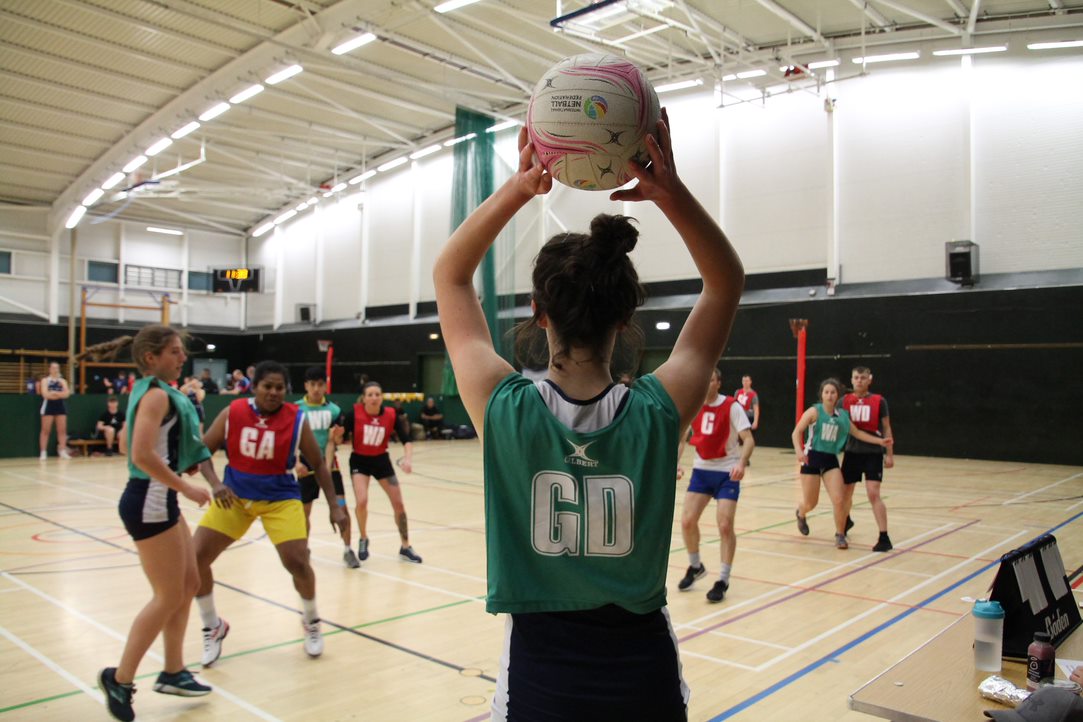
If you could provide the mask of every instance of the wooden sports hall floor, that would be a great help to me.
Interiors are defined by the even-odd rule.
[[[792,452],[759,447],[745,483],[737,512],[738,547],[730,593],[719,606],[706,603],[707,577],[686,594],[674,588],[688,563],[675,522],[669,575],[670,607],[691,692],[691,720],[869,720],[847,708],[848,695],[969,610],[965,597],[981,597],[994,577],[998,555],[1053,529],[1067,570],[1083,565],[1083,468],[900,456],[883,487],[895,550],[887,555],[870,552],[877,530],[860,487],[849,551],[834,549],[827,495],[810,518],[811,537],[800,537],[794,525],[796,486]],[[141,665],[135,704],[139,720],[482,720],[488,717],[503,635],[503,619],[484,613],[485,567],[480,449],[476,441],[417,442],[414,473],[402,478],[414,546],[425,559],[420,567],[397,560],[397,537],[386,496],[373,484],[370,523],[373,557],[358,571],[341,564],[341,546],[328,528],[325,506],[315,506],[312,553],[327,644],[323,657],[312,661],[302,651],[298,596],[259,525],[216,563],[218,611],[233,625],[220,662],[202,675],[217,691],[206,698],[185,699],[155,694],[150,687],[160,667],[160,642]],[[94,682],[98,668],[116,663],[131,619],[148,597],[148,587],[114,509],[126,478],[122,458],[0,461],[0,720],[87,720],[108,718]],[[717,573],[717,534],[710,508],[701,521],[707,569]],[[193,605],[185,657],[198,673],[201,648],[198,615]],[[182,500],[185,517],[193,527],[201,512]]]

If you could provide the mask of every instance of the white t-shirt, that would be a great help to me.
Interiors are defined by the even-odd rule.
[[[738,442],[740,431],[751,429],[751,424],[745,411],[741,405],[735,401],[730,408],[729,416],[730,420],[730,431],[726,444],[724,457],[710,459],[701,459],[697,451],[694,457],[693,468],[715,471],[722,471],[729,472],[736,466],[741,457],[741,448]],[[714,403],[704,404],[713,408],[721,405],[726,399],[725,395],[719,394]]]

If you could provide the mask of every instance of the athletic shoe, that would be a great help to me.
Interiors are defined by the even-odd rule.
[[[707,601],[714,604],[722,601],[728,589],[728,582],[723,580],[718,580],[706,594]]]
[[[848,533],[850,529],[854,527],[854,522],[848,514],[845,524],[845,532]]]
[[[41,451],[39,455],[39,460],[45,461],[48,457],[47,452],[43,451]]]
[[[399,551],[399,556],[401,560],[418,564],[422,564],[422,558],[415,553],[411,545],[407,547],[401,547]]]
[[[168,673],[164,671],[160,673],[153,687],[154,691],[165,694],[188,697],[195,697],[207,695],[212,691],[211,687],[198,681],[188,669],[183,669],[176,673]]]
[[[205,627],[202,629],[203,637],[203,654],[201,662],[204,668],[211,667],[219,658],[222,651],[222,642],[228,634],[230,628],[228,622],[220,617],[218,623],[213,629]]]
[[[360,561],[366,561],[369,557],[369,538],[362,538],[359,540],[358,553],[358,557]]]
[[[848,549],[848,542],[846,536],[843,534],[835,534],[835,540],[836,548],[841,550]]]
[[[707,571],[702,563],[697,566],[689,566],[683,578],[678,583],[678,587],[679,591],[687,591],[693,585],[694,581],[704,576]]]
[[[302,625],[304,632],[304,637],[303,644],[305,652],[311,657],[315,658],[320,656],[324,649],[324,643],[321,628],[321,624],[319,619],[315,619],[311,623],[307,623],[302,620]]]
[[[873,546],[872,551],[877,552],[886,552],[892,550],[893,546],[888,535],[884,532],[880,537],[877,543]]]
[[[346,566],[352,569],[359,568],[361,564],[357,556],[352,549],[348,548],[343,552],[343,560]]]
[[[799,531],[803,535],[808,536],[810,532],[809,527],[807,523],[807,518],[801,516],[799,510],[795,510],[795,514],[797,522],[797,527]]]
[[[135,719],[135,715],[132,705],[132,699],[135,692],[135,684],[120,684],[115,677],[116,667],[107,667],[100,671],[98,677],[98,686],[104,694],[109,712],[114,718],[123,722],[129,722]]]
[[[62,449],[59,450],[58,454],[61,459],[70,460],[72,457],[70,453],[66,449]]]

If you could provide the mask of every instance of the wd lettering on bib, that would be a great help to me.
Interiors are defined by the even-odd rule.
[[[367,425],[363,427],[363,443],[368,446],[378,446],[382,444],[386,435],[386,431],[383,426]]]
[[[333,420],[331,410],[305,410],[310,427],[314,430],[326,430],[330,428]]]
[[[242,455],[254,459],[273,459],[275,452],[275,431],[253,427],[244,427],[241,431],[239,443],[239,449]]]
[[[853,405],[848,410],[853,421],[859,423],[868,422],[871,417],[871,407],[864,405]]]

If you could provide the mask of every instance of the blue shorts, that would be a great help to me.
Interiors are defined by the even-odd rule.
[[[800,471],[801,475],[815,475],[820,476],[828,471],[840,468],[837,455],[813,450],[807,451],[807,464],[802,465]]]
[[[121,497],[118,507],[119,514],[126,529],[135,542],[155,536],[172,528],[179,521],[180,513],[176,491],[159,482],[131,477]]]
[[[728,472],[693,468],[689,484],[688,491],[707,495],[717,500],[728,499],[736,502],[740,494],[740,482],[731,480]]]

